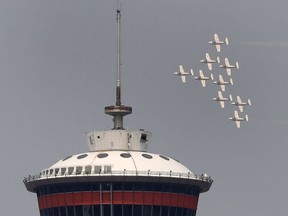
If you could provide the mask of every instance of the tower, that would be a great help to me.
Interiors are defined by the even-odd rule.
[[[120,25],[121,13],[118,0],[117,3],[117,59],[116,82],[116,101],[115,105],[105,107],[105,113],[113,117],[114,126],[111,130],[93,131],[86,134],[89,152],[71,155],[60,160],[51,166],[42,170],[40,174],[24,178],[24,183],[28,191],[36,193],[41,216],[138,216],[195,216],[197,209],[199,194],[208,191],[212,183],[212,179],[206,174],[196,175],[178,161],[168,156],[147,152],[152,136],[150,132],[141,129],[137,130],[126,130],[123,126],[123,117],[132,113],[132,107],[121,105],[120,52]]]

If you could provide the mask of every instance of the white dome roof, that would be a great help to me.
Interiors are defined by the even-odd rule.
[[[69,182],[77,181],[96,181],[100,180],[107,181],[134,181],[138,180],[145,181],[167,181],[177,183],[181,182],[184,184],[192,184],[200,187],[202,192],[208,191],[213,180],[207,175],[198,175],[193,173],[178,161],[172,158],[158,154],[150,153],[146,152],[146,150],[151,138],[151,133],[143,130],[134,131],[118,130],[109,130],[105,131],[95,131],[91,132],[86,135],[90,151],[85,153],[77,154],[69,156],[60,160],[48,168],[42,170],[40,174],[35,176],[30,176],[25,179],[29,191],[34,191],[36,187],[45,183],[53,184],[68,181],[65,179],[69,178]]]
[[[149,171],[154,172],[162,172],[185,173],[190,173],[192,174],[190,170],[176,160],[166,156],[151,153],[135,151],[103,151],[99,152],[90,152],[79,154],[73,155],[60,160],[47,169],[54,170],[58,168],[79,167],[84,167],[88,166],[95,167],[102,167],[103,171],[105,166],[110,168],[111,171],[120,171],[145,172]]]

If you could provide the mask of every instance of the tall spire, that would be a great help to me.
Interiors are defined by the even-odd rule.
[[[123,106],[121,103],[121,60],[120,43],[121,23],[121,15],[120,4],[119,0],[117,0],[116,18],[117,24],[117,52],[116,73],[116,104],[111,106],[105,107],[105,114],[107,114],[113,116],[113,119],[114,125],[113,129],[124,129],[123,126],[123,116],[127,115],[132,113],[132,107],[127,106]]]
[[[117,55],[116,72],[116,104],[117,106],[121,106],[121,76],[120,78],[121,72],[121,60],[120,43],[120,29],[121,13],[119,0],[117,0],[116,20],[117,22]]]

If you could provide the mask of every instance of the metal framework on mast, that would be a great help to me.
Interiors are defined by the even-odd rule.
[[[121,36],[121,15],[120,4],[119,0],[117,0],[116,18],[117,24],[117,52],[116,73],[116,104],[111,106],[105,107],[105,114],[107,114],[113,116],[113,119],[114,125],[113,129],[124,129],[123,126],[123,116],[127,115],[132,113],[132,107],[122,105],[121,102],[121,57],[120,42]]]

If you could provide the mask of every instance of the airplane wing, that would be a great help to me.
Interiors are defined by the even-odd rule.
[[[208,69],[211,70],[212,70],[212,63],[207,63]]]
[[[179,68],[180,74],[184,74],[184,72],[185,74],[184,69],[182,65],[179,65]]]
[[[201,80],[204,76],[203,71],[201,70],[199,70],[199,76]]]
[[[230,64],[228,58],[225,58],[225,64],[226,66],[230,66]]]
[[[214,39],[216,43],[220,41],[218,36],[219,35],[215,33],[214,35]]]
[[[225,106],[225,105],[224,101],[219,101],[220,104],[223,109]]]
[[[239,117],[239,116],[237,111],[235,109],[234,113],[234,117],[235,117],[238,122],[239,120],[238,121]]]
[[[236,120],[235,122],[238,129],[239,127],[240,129],[240,121]]]
[[[179,70],[181,79],[184,84],[186,82],[186,78],[184,69],[182,65],[179,65]]]
[[[237,96],[237,102],[238,104],[242,104],[242,101],[240,97],[241,96]]]
[[[219,75],[219,81],[221,89],[221,91],[225,92],[225,85],[220,83],[224,83],[224,79],[223,79],[222,75]]]
[[[219,75],[219,79],[220,83],[224,83],[224,79],[223,79],[222,75]]]
[[[200,80],[203,87],[207,86],[206,85],[206,84],[205,80]]]
[[[220,100],[223,100],[223,96],[221,92],[222,91],[218,91],[218,96]]]
[[[218,44],[215,45],[217,52],[220,52],[221,50],[221,46]]]

